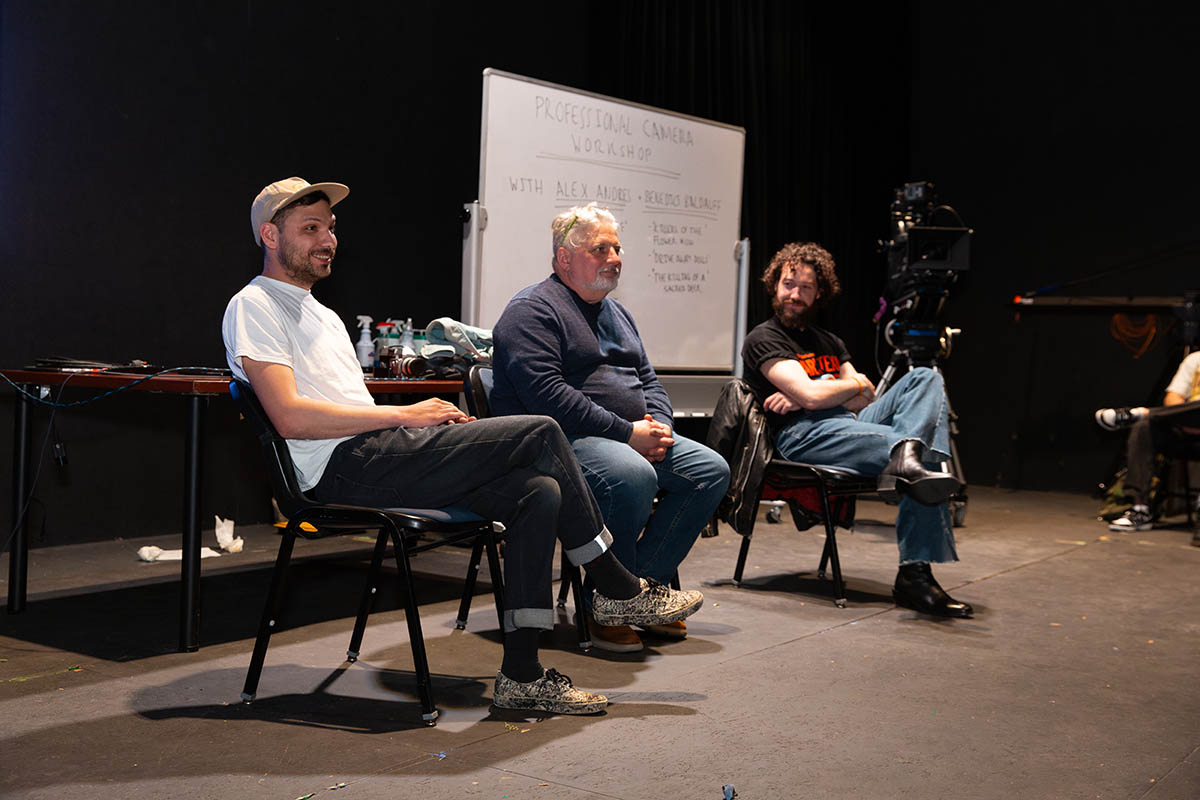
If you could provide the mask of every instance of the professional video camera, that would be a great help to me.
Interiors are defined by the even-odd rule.
[[[949,351],[949,340],[957,330],[940,328],[941,314],[951,286],[969,266],[970,229],[964,225],[957,212],[950,206],[937,204],[933,183],[922,181],[908,183],[897,189],[891,207],[891,239],[879,242],[880,251],[887,253],[887,282],[883,299],[894,318],[886,330],[887,342],[899,351],[904,351],[913,364],[930,365]]]
[[[950,287],[969,266],[969,247],[971,232],[951,206],[937,204],[933,185],[928,182],[911,182],[896,190],[891,209],[891,239],[879,242],[881,252],[886,252],[888,265],[887,282],[877,323],[890,311],[892,317],[884,329],[885,340],[895,350],[876,388],[877,395],[883,395],[902,372],[917,366],[928,367],[940,372],[940,360],[950,354],[952,339],[962,330],[945,326],[941,318]],[[949,500],[954,527],[964,524],[967,505],[966,483],[957,449],[957,417],[947,395],[947,406],[950,428],[950,471],[964,486]],[[937,224],[941,220],[954,224]]]

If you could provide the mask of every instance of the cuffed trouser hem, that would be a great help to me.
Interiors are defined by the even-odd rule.
[[[611,547],[613,539],[606,526],[602,528],[595,538],[580,546],[563,550],[570,563],[576,566],[581,566],[594,560],[600,556]]]
[[[520,608],[504,610],[504,632],[512,632],[519,628],[532,629],[552,630],[554,626],[554,619],[553,610],[548,608]]]

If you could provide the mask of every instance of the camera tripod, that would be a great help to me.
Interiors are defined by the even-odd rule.
[[[915,367],[928,367],[944,377],[940,364],[941,359],[949,356],[954,336],[962,333],[962,329],[945,327],[940,332],[931,323],[904,323],[895,318],[885,330],[885,340],[895,349],[875,391],[876,397],[881,396],[892,386],[899,376]],[[953,526],[960,527],[964,525],[968,500],[966,492],[966,483],[956,445],[958,432],[957,417],[947,392],[946,397],[950,438],[950,452],[949,471],[959,482],[961,487],[949,500]],[[893,341],[892,326],[902,327],[900,343]]]

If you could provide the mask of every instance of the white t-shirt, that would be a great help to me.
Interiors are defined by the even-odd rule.
[[[1200,361],[1200,350],[1188,355],[1181,363],[1175,375],[1165,391],[1181,395],[1185,401],[1190,401],[1200,399]]]
[[[294,371],[298,395],[345,405],[374,406],[374,400],[365,386],[362,370],[344,324],[335,313],[317,301],[308,290],[259,275],[231,299],[224,315],[222,330],[229,367],[237,379],[249,381],[240,361],[243,356],[256,361],[285,365]],[[350,436],[332,439],[287,439],[301,490],[309,490],[318,483],[335,447]]]

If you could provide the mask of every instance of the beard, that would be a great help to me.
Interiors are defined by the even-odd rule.
[[[285,240],[282,244],[281,251],[281,263],[284,270],[292,279],[312,285],[330,275],[332,261],[336,250],[326,247],[305,250]],[[330,265],[314,264],[312,257],[327,254],[330,258]]]
[[[778,297],[773,297],[772,306],[776,316],[785,327],[803,330],[811,323],[815,315],[815,309],[811,306],[781,301]]]
[[[620,270],[608,272],[602,272],[598,273],[595,280],[585,286],[585,288],[598,291],[611,292],[617,288],[619,282]]]

